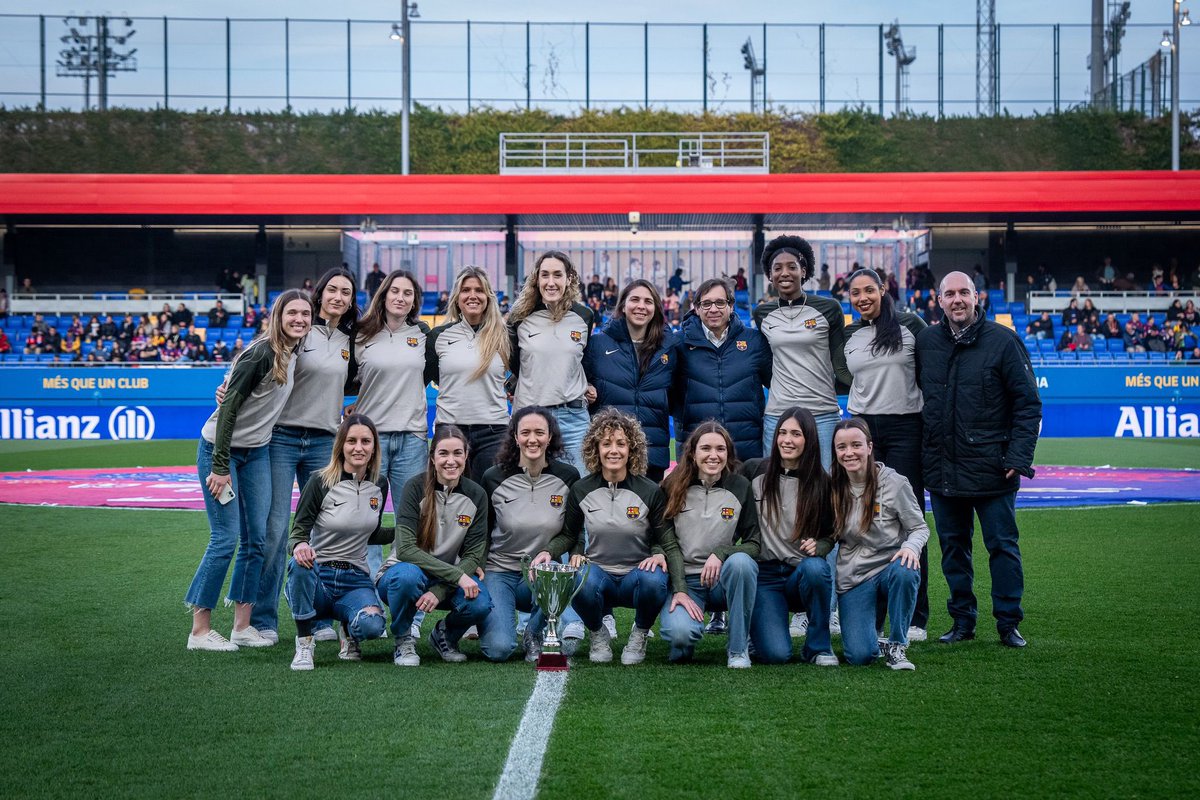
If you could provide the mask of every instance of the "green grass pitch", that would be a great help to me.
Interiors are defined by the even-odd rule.
[[[705,639],[693,666],[670,667],[662,640],[654,639],[642,666],[575,664],[542,771],[540,798],[836,797],[1199,796],[1200,656],[1188,636],[1200,614],[1200,554],[1195,505],[1019,511],[1026,571],[1026,651],[1000,648],[988,615],[986,568],[976,587],[981,598],[980,640],[951,648],[927,642],[909,648],[918,671],[894,674],[882,667],[825,669],[797,664],[732,671],[724,668],[723,638]],[[469,664],[443,665],[424,642],[418,670],[392,667],[389,641],[366,642],[364,663],[340,663],[333,643],[319,644],[314,673],[290,673],[290,623],[278,648],[232,654],[189,653],[184,646],[189,620],[181,599],[207,538],[200,512],[50,509],[0,506],[0,664],[4,678],[0,734],[8,764],[0,774],[0,796],[491,797],[535,676],[524,662],[486,665],[468,642]],[[186,464],[194,457],[194,442],[38,447],[17,443],[0,447],[0,469]],[[1049,440],[1039,445],[1039,462],[1171,467],[1200,466],[1198,443],[1169,441]],[[931,594],[934,636],[946,628],[945,589],[933,544]],[[217,609],[216,625],[227,632],[232,611]],[[623,640],[631,617],[618,614]]]

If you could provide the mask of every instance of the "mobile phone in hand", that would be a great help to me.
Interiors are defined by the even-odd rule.
[[[232,501],[236,496],[231,483],[224,486],[224,488],[217,498],[218,502],[223,505],[226,505]]]

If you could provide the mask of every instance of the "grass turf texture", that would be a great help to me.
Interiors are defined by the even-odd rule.
[[[950,648],[930,643],[910,647],[917,672],[896,675],[882,667],[824,669],[796,664],[737,672],[724,669],[724,637],[703,640],[693,666],[669,667],[664,642],[651,639],[646,664],[631,668],[577,661],[547,754],[541,797],[759,797],[895,795],[933,797],[1039,795],[1106,796],[1196,796],[1200,657],[1179,638],[1200,612],[1195,590],[1200,550],[1192,531],[1196,505],[1019,512],[1027,579],[1028,649],[1018,653],[998,647],[989,613],[986,568],[980,577],[980,640]],[[314,673],[290,673],[292,625],[284,621],[281,646],[232,654],[190,653],[183,648],[189,620],[180,600],[208,537],[202,513],[5,507],[0,533],[0,629],[8,633],[0,655],[6,705],[0,730],[12,768],[0,774],[0,796],[379,795],[388,787],[419,787],[421,796],[490,797],[535,676],[526,664],[486,665],[469,642],[467,665],[443,665],[422,641],[422,668],[401,670],[390,664],[390,641],[366,642],[364,664],[340,662],[333,643],[320,644]],[[7,443],[0,450],[2,469],[59,467],[189,463],[194,442],[59,445]],[[1038,461],[1196,467],[1196,442],[1102,439],[1042,442]],[[932,544],[932,636],[947,627],[944,584]],[[232,611],[217,609],[216,626],[227,633]],[[620,612],[622,643],[631,617]]]

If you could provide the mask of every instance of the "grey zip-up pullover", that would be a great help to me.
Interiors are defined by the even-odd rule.
[[[908,480],[892,469],[880,463],[877,467],[877,494],[872,522],[866,532],[859,532],[859,516],[857,504],[864,487],[851,487],[856,499],[856,508],[847,521],[847,529],[841,532],[839,553],[837,559],[837,593],[845,593],[882,571],[901,547],[908,549],[919,557],[930,535],[923,510],[918,504]]]
[[[463,425],[485,424],[490,425],[506,425],[509,419],[505,381],[506,368],[499,354],[494,355],[486,373],[477,380],[470,379],[480,364],[476,341],[477,331],[464,321],[437,326],[429,334],[426,341],[426,382],[437,382],[436,422]]]
[[[673,592],[687,592],[686,576],[700,574],[707,559],[714,554],[724,562],[733,553],[742,552],[757,560],[761,549],[757,510],[750,481],[739,474],[731,474],[721,478],[710,487],[698,480],[689,487],[684,507],[674,518],[666,520],[664,540],[668,543],[664,546]]]
[[[385,327],[369,340],[359,344],[356,353],[360,386],[356,411],[369,417],[381,433],[408,432],[427,437],[427,405],[425,389],[426,345],[429,329],[425,323],[419,321],[412,325],[405,325],[394,333]]]
[[[424,494],[425,474],[412,477],[403,487],[400,503],[396,510],[396,534],[393,549],[375,577],[377,583],[388,568],[399,562],[412,563],[440,581],[429,589],[441,602],[457,588],[457,582],[463,574],[473,575],[476,569],[483,566],[486,557],[488,508],[486,494],[481,486],[465,477],[451,490],[439,486],[435,494],[438,531],[432,551],[424,551],[416,544],[420,521],[420,507]]]
[[[825,557],[832,549],[833,520],[832,507],[828,501],[822,504],[822,509],[818,519],[804,521],[801,535],[797,541],[792,540],[797,511],[799,494],[799,477],[794,470],[785,470],[780,474],[779,510],[778,519],[772,524],[771,517],[767,514],[764,499],[764,487],[766,459],[752,459],[744,464],[742,474],[754,476],[751,482],[757,510],[758,523],[761,536],[761,550],[758,560],[762,562],[776,560],[796,567],[808,555],[799,550],[800,541],[809,538],[815,539],[816,557]]]
[[[846,369],[844,341],[844,316],[840,304],[829,298],[802,294],[794,301],[774,300],[756,306],[752,314],[755,323],[770,345],[772,356],[772,377],[765,414],[777,416],[791,406],[798,406],[816,414],[838,412],[836,380],[849,385],[851,378]]]
[[[875,326],[861,318],[846,329],[845,353],[847,369],[853,376],[847,408],[850,414],[908,414],[921,413],[923,399],[917,383],[915,350],[917,334],[927,326],[923,320],[911,313],[903,312],[897,315],[901,326],[902,347],[894,353],[871,353],[876,331]]]
[[[537,556],[562,529],[567,497],[571,486],[580,479],[577,471],[572,465],[551,460],[537,477],[532,477],[519,466],[493,466],[483,474],[483,487],[490,501],[489,541],[486,570],[520,572],[523,558]]]
[[[619,483],[610,484],[597,472],[580,479],[572,486],[568,495],[563,530],[545,548],[555,560],[565,552],[577,552],[583,540],[583,528],[587,529],[587,544],[584,553],[593,564],[615,577],[622,577],[635,569],[641,561],[653,554],[663,552],[665,499],[659,486],[644,476],[630,475]]]
[[[247,448],[260,447],[270,442],[272,430],[292,391],[296,357],[289,357],[287,379],[283,385],[276,384],[272,376],[274,353],[264,337],[251,343],[231,368],[224,401],[210,416],[202,428],[201,436],[213,445],[212,472],[218,475],[229,475],[229,451],[231,447]]]
[[[554,322],[549,311],[541,304],[527,317],[509,328],[512,345],[512,381],[515,386],[513,408],[518,409],[531,405],[554,406],[581,399],[588,382],[582,364],[584,352],[594,323],[594,313],[585,306],[574,302],[560,321]]]
[[[321,430],[335,435],[341,420],[350,361],[350,338],[345,332],[318,322],[301,343],[295,361],[294,388],[276,424]]]
[[[381,544],[393,541],[394,529],[382,527],[383,493],[381,484],[355,480],[350,474],[343,473],[340,481],[331,488],[326,486],[320,474],[314,473],[307,482],[301,494],[288,542],[288,552],[292,554],[299,543],[307,541],[316,553],[315,562],[321,564],[336,561],[347,561],[369,576],[366,554],[368,544]]]

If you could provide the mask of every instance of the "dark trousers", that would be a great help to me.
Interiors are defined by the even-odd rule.
[[[972,550],[975,514],[979,519],[984,543],[988,552],[992,586],[993,615],[1001,632],[1014,628],[1022,621],[1023,570],[1018,543],[1018,531],[1015,518],[1015,492],[989,497],[955,497],[931,492],[931,503],[942,552],[942,567],[950,592],[947,608],[956,625],[974,628],[977,616],[977,602],[973,590]]]
[[[468,438],[468,477],[477,483],[482,483],[482,475],[495,463],[499,448],[507,431],[507,425],[463,425],[459,426]]]
[[[925,510],[924,488],[921,463],[922,429],[921,415],[917,413],[904,415],[859,415],[867,424],[872,436],[875,458],[908,479],[919,505]],[[929,617],[928,584],[928,547],[923,547],[920,556],[920,580],[916,603],[911,624],[916,627],[927,628]],[[883,623],[887,610],[887,602],[880,602],[877,607],[877,630],[883,629]]]

